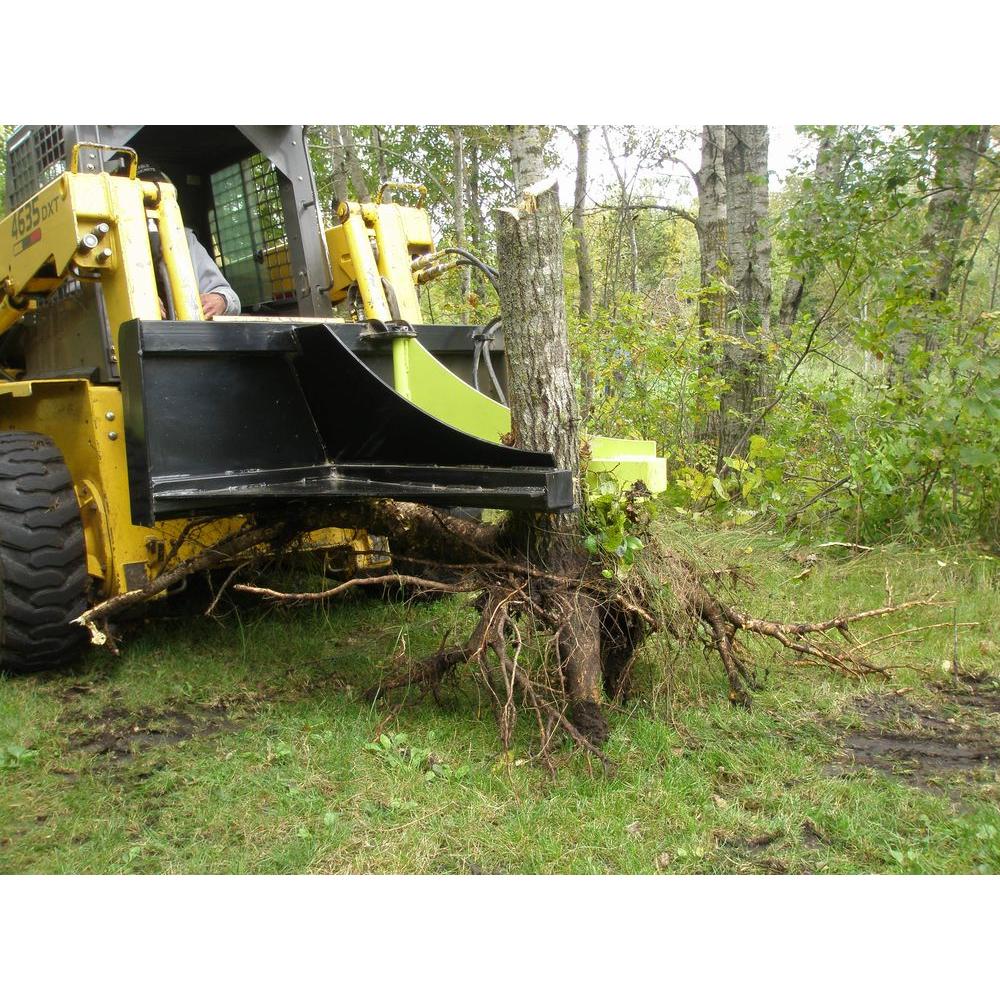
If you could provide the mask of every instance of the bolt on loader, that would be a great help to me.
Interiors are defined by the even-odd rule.
[[[331,226],[324,228],[303,126],[169,126],[47,125],[18,127],[7,140],[7,214],[0,237],[0,672],[30,672],[66,664],[85,648],[88,632],[73,621],[98,602],[139,589],[249,524],[266,524],[299,507],[330,512],[327,525],[301,534],[298,547],[348,552],[354,571],[388,563],[391,555],[364,531],[337,526],[338,503],[360,498],[392,498],[451,508],[557,511],[573,506],[570,472],[556,468],[553,456],[502,445],[508,431],[502,327],[425,325],[417,289],[461,262],[490,269],[461,249],[436,249],[422,197],[340,203]],[[658,491],[665,487],[665,467],[652,442],[590,439],[591,467]],[[242,315],[205,318],[185,229],[207,249],[242,302]],[[154,164],[170,182],[137,176],[139,162]]]

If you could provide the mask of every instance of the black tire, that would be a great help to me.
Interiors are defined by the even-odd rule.
[[[60,452],[51,439],[38,433],[0,433],[0,673],[31,673],[68,664],[81,654],[87,635],[86,630],[70,622],[86,610],[88,582],[84,534],[71,477]]]

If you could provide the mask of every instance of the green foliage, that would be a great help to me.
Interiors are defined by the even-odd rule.
[[[636,555],[645,546],[641,536],[647,530],[649,518],[649,496],[643,490],[625,489],[610,474],[591,475],[586,492],[583,516],[584,546],[590,554],[600,558],[608,564],[601,572],[607,578],[625,574],[633,565]]]
[[[782,501],[781,485],[788,453],[786,448],[759,435],[750,435],[747,457],[729,456],[724,457],[725,476],[690,465],[681,466],[674,474],[666,498],[680,514],[690,509],[696,518],[704,511],[710,509],[717,514],[724,514],[736,524],[748,523],[755,516],[766,513]]]
[[[407,733],[382,733],[374,740],[365,744],[364,749],[375,754],[391,768],[418,772],[427,781],[433,781],[437,779],[460,779],[468,773],[467,766],[452,767],[431,750],[412,746]],[[428,739],[432,740],[436,734],[432,731],[427,734]]]
[[[725,330],[698,329],[698,299],[727,293],[725,282],[699,290],[698,249],[691,225],[671,214],[638,213],[639,292],[623,291],[622,260],[628,260],[620,211],[613,206],[587,219],[596,274],[605,276],[606,295],[591,317],[573,317],[572,340],[580,374],[581,402],[589,428],[598,433],[654,438],[668,460],[668,503],[686,516],[738,524],[767,519],[789,530],[839,532],[865,542],[893,536],[973,538],[1000,545],[1000,452],[998,411],[1000,226],[997,160],[983,157],[965,210],[952,208],[961,227],[948,294],[934,292],[933,279],[942,248],[928,238],[928,205],[943,191],[941,161],[977,130],[959,126],[801,128],[811,145],[771,203],[772,287],[771,333],[759,345],[770,375],[758,405],[760,424],[747,428],[741,453],[717,457],[712,427],[728,382],[714,362],[731,342]],[[784,282],[793,274],[805,280],[805,294],[795,322],[783,328],[777,318]],[[815,175],[816,144],[823,139],[831,170]]]
[[[0,771],[11,771],[16,769],[36,758],[38,754],[36,750],[13,744],[0,747]]]
[[[963,525],[973,526],[986,541],[1000,545],[1000,357],[988,354],[975,359],[953,348],[911,384],[887,393],[877,401],[863,447],[851,450],[851,473],[865,502],[862,522],[867,537],[877,537],[886,525],[901,525],[913,535],[925,531],[961,530]]]

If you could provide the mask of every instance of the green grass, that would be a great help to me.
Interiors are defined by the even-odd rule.
[[[842,755],[844,734],[866,724],[855,701],[865,694],[907,689],[905,699],[1000,736],[1000,717],[951,699],[942,661],[953,659],[951,627],[913,633],[881,660],[901,667],[890,681],[849,681],[756,646],[767,679],[750,712],[728,707],[721,668],[695,648],[675,653],[656,643],[644,655],[637,698],[613,713],[609,753],[620,766],[611,778],[567,746],[559,749],[555,776],[529,760],[534,732],[525,719],[510,757],[500,755],[492,714],[470,687],[405,708],[393,719],[361,695],[402,652],[431,651],[448,628],[460,629],[472,619],[462,599],[405,606],[360,599],[331,606],[271,609],[243,602],[218,623],[196,614],[129,627],[120,659],[95,651],[76,672],[28,678],[0,678],[0,872],[152,873],[351,872],[458,873],[999,872],[1000,822],[996,765],[935,775],[917,785],[901,773],[853,767]],[[997,669],[998,562],[971,551],[886,549],[856,557],[826,553],[809,576],[770,538],[731,534],[712,540],[709,548],[752,569],[760,583],[734,595],[757,614],[807,619],[884,603],[887,577],[897,600],[933,592],[956,602],[958,620],[985,623],[959,632],[959,660],[966,671]],[[862,637],[951,619],[952,608],[915,609],[858,631]],[[119,760],[86,746],[96,733],[140,741]],[[191,738],[178,743],[157,742],[172,724],[169,710],[193,719]]]

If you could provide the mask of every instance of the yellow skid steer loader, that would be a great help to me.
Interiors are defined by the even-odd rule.
[[[329,525],[299,540],[300,546],[351,551],[355,570],[385,560],[364,531],[337,528],[337,504],[360,497],[387,497],[451,507],[555,511],[572,506],[571,473],[555,468],[552,456],[503,446],[510,418],[505,404],[502,330],[424,325],[417,288],[454,264],[455,253],[435,250],[427,214],[419,204],[342,203],[335,223],[324,232],[302,126],[44,126],[18,127],[7,142],[7,215],[0,238],[0,671],[27,672],[65,663],[80,651],[88,633],[72,622],[95,602],[143,587],[181,561],[206,550],[250,520],[263,524],[297,506],[330,511]],[[594,463],[630,482],[642,478],[653,492],[664,487],[664,469],[651,442],[591,441]],[[204,319],[186,228],[207,248],[242,302],[242,316]],[[155,164],[172,183],[138,178],[138,162]]]

